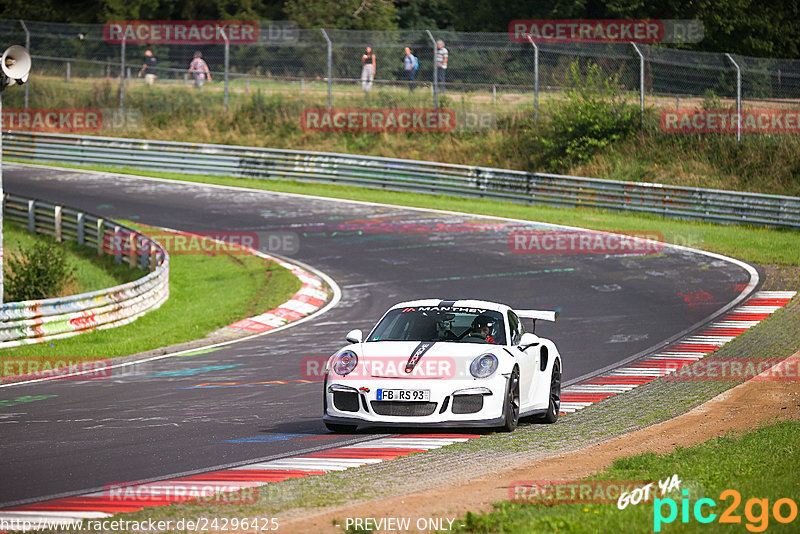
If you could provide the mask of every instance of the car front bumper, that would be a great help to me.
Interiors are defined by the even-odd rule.
[[[504,408],[507,377],[498,373],[486,379],[451,380],[385,379],[373,378],[359,381],[330,379],[325,381],[325,408],[323,420],[330,423],[355,425],[386,426],[488,427],[502,425],[504,421]],[[430,394],[428,401],[395,401],[377,400],[378,389],[428,390]]]

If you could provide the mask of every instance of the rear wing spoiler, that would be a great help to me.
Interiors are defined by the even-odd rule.
[[[514,310],[518,317],[523,318],[529,318],[534,320],[544,320],[552,322],[557,322],[561,311],[551,310]]]

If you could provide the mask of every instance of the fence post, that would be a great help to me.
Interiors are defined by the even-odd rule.
[[[641,128],[644,129],[644,114],[645,86],[645,64],[644,57],[641,51],[636,43],[632,42],[630,43],[634,49],[634,50],[639,57],[640,63],[640,102],[641,124]]]
[[[439,105],[438,78],[437,74],[436,57],[437,48],[436,41],[432,34],[429,30],[425,30],[430,39],[432,43],[433,57],[433,66],[432,70],[433,74],[433,87],[434,103],[434,107],[438,109]]]
[[[69,83],[70,82],[71,72],[71,62],[67,60],[66,64],[66,68],[65,83]]]
[[[320,28],[321,31],[327,43],[327,87],[328,97],[327,108],[330,109],[332,108],[332,43],[328,36],[328,35],[324,28]]]
[[[125,58],[126,40],[126,36],[123,35],[121,46],[121,55],[120,78],[120,110],[124,109],[124,104],[125,82]]]
[[[224,107],[225,111],[228,111],[229,97],[229,39],[228,39],[224,29],[220,27],[220,33],[225,41],[224,48]]]
[[[25,46],[28,53],[32,53],[30,46],[30,34],[23,19],[20,19],[20,23],[26,35],[26,44]],[[27,109],[29,100],[29,94],[30,78],[24,85],[24,108]]]
[[[527,33],[527,38],[534,48],[534,111],[534,115],[535,123],[538,123],[539,101],[539,48],[532,39],[531,35]]]
[[[738,64],[737,64],[729,53],[725,53],[725,55],[730,61],[734,66],[737,72],[737,96],[736,100],[737,106],[737,143],[741,143],[741,124],[742,120],[741,99],[741,70]]]

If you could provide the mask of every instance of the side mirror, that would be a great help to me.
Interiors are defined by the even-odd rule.
[[[361,343],[363,340],[363,334],[361,330],[356,329],[349,332],[346,336],[346,340],[351,343],[355,344],[356,343]]]
[[[519,349],[524,351],[531,347],[539,344],[539,337],[532,333],[527,332],[522,335],[519,344]]]

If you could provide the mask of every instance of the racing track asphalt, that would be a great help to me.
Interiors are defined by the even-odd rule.
[[[339,283],[343,293],[341,304],[318,318],[275,334],[233,344],[202,355],[167,358],[115,371],[109,380],[63,380],[0,388],[0,400],[24,396],[51,395],[43,400],[1,407],[0,506],[101,487],[107,483],[150,479],[254,459],[294,454],[299,451],[377,437],[376,430],[343,437],[327,433],[321,421],[320,384],[291,382],[303,378],[300,361],[307,356],[327,356],[345,343],[344,334],[353,327],[368,331],[388,306],[400,301],[428,297],[448,299],[475,298],[500,301],[518,308],[562,308],[562,318],[556,325],[537,324],[537,333],[555,339],[563,358],[567,381],[615,363],[658,344],[713,314],[735,298],[751,277],[742,267],[697,253],[665,248],[662,254],[643,257],[594,254],[516,254],[509,251],[508,234],[522,225],[469,215],[457,215],[184,183],[7,164],[4,172],[5,191],[60,203],[104,216],[197,232],[244,231],[291,231],[300,235],[300,250],[289,256],[322,270]],[[237,382],[240,386],[196,388],[209,382]],[[284,384],[244,385],[264,381],[288,381]]]

